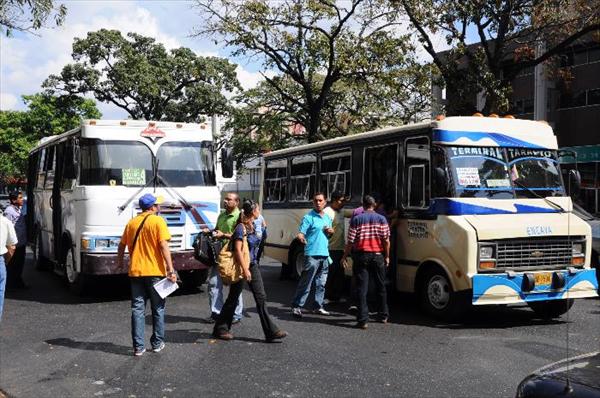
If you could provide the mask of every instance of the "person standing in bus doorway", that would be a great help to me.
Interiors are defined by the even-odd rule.
[[[343,255],[345,243],[345,226],[344,215],[342,211],[346,198],[341,192],[336,191],[331,194],[329,205],[324,211],[333,221],[332,227],[334,231],[329,240],[329,255],[331,259],[326,286],[326,298],[332,302],[336,302],[340,300],[343,294],[345,278],[344,269],[341,263],[341,259]]]
[[[22,276],[25,259],[25,252],[27,239],[25,213],[22,211],[24,199],[22,193],[18,191],[9,193],[9,199],[11,203],[4,212],[5,217],[13,224],[17,235],[18,243],[15,252],[7,266],[7,282],[6,287],[9,289],[26,289],[27,285],[23,281]]]
[[[227,248],[236,224],[240,214],[239,205],[239,195],[235,193],[225,193],[224,202],[224,211],[218,216],[213,234],[214,237],[221,240],[223,244],[222,247]],[[224,302],[223,297],[223,284],[218,271],[218,267],[212,266],[208,282],[209,298],[209,305],[211,312],[211,316],[205,320],[210,324],[215,322],[223,307]],[[243,302],[242,295],[240,295],[237,304],[234,315],[233,322],[235,324],[241,321],[243,314]],[[210,232],[206,228],[203,232]]]
[[[4,297],[7,276],[6,269],[6,265],[11,259],[16,249],[16,246],[18,242],[16,233],[13,225],[7,218],[0,214],[0,321],[1,321],[3,309]]]
[[[154,285],[166,276],[171,282],[177,282],[177,277],[173,267],[169,245],[171,237],[164,219],[157,214],[162,200],[149,193],[141,196],[138,203],[143,212],[130,220],[124,230],[118,249],[118,266],[123,267],[124,250],[127,246],[129,254],[129,275],[131,283],[131,315],[132,337],[135,356],[140,356],[146,351],[144,339],[146,301],[150,298],[153,324],[153,333],[150,340],[153,353],[158,353],[165,347],[164,336],[164,321],[165,301],[155,289]]]
[[[342,260],[344,263],[348,255],[352,252],[353,264],[353,273],[356,277],[358,298],[357,328],[366,329],[369,318],[369,311],[367,303],[367,297],[370,275],[374,279],[379,308],[379,320],[383,323],[387,323],[388,317],[387,297],[385,283],[386,269],[389,265],[389,256],[390,244],[389,240],[390,232],[389,226],[385,217],[375,212],[376,202],[372,196],[366,194],[363,198],[364,212],[352,218],[348,233],[348,237]]]
[[[301,221],[297,238],[300,242],[304,244],[304,261],[302,273],[295,294],[292,304],[292,314],[297,318],[302,318],[302,309],[310,292],[314,280],[315,283],[315,303],[316,307],[314,312],[321,315],[330,315],[324,308],[325,283],[326,284],[330,259],[328,245],[328,237],[332,235],[334,231],[332,227],[332,219],[323,211],[327,203],[323,193],[319,192],[313,196],[313,201],[314,209],[305,215]]]

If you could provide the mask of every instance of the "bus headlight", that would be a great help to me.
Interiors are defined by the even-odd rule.
[[[494,269],[496,266],[496,261],[495,256],[496,248],[494,244],[487,244],[483,243],[485,244],[480,244],[479,249],[479,269],[484,270]]]
[[[584,243],[580,242],[577,242],[572,244],[572,258],[571,265],[580,266],[584,265],[585,263],[585,251],[584,253],[585,248]]]
[[[98,249],[104,249],[109,247],[109,239],[96,239],[95,242],[95,248]]]

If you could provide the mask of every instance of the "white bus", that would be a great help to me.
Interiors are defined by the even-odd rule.
[[[311,208],[311,196],[319,190],[328,196],[337,189],[351,198],[351,207],[358,207],[363,194],[378,192],[389,211],[396,210],[399,215],[393,232],[392,281],[397,291],[417,293],[423,307],[435,316],[451,318],[460,314],[471,305],[526,303],[543,317],[559,316],[570,308],[574,298],[597,296],[598,284],[594,270],[590,270],[591,234],[589,225],[572,213],[572,204],[559,170],[556,137],[548,124],[534,121],[487,117],[450,117],[436,121],[379,130],[276,151],[265,155],[261,204],[270,229],[265,254],[283,263],[282,272],[295,276],[300,275],[303,259],[303,247],[295,238],[301,217]]]
[[[125,224],[140,211],[137,198],[146,193],[150,192],[165,198],[160,214],[166,221],[172,237],[170,244],[174,264],[185,283],[200,284],[207,278],[206,267],[193,258],[192,243],[202,227],[213,228],[219,211],[220,195],[216,183],[215,169],[222,169],[214,162],[213,133],[216,123],[192,124],[168,122],[87,120],[79,127],[60,135],[44,139],[30,152],[28,175],[28,229],[36,263],[40,268],[51,267],[65,278],[74,291],[81,292],[89,275],[125,274],[128,270],[117,268],[117,249]],[[222,170],[226,177],[231,177],[233,160],[225,153]]]

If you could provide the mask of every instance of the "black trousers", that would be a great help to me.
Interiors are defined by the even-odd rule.
[[[272,337],[279,329],[272,320],[268,312],[266,302],[267,298],[261,273],[258,265],[252,263],[250,267],[251,276],[251,280],[248,285],[253,295],[263,331],[266,338]],[[246,281],[242,280],[234,284],[230,285],[229,293],[221,311],[216,321],[214,328],[214,333],[218,334],[229,331],[231,327],[235,310],[239,297],[243,290]]]
[[[379,315],[382,318],[388,318],[387,296],[385,284],[386,268],[383,255],[380,253],[358,252],[353,255],[353,274],[356,276],[358,300],[358,309],[357,322],[367,322],[369,318],[369,310],[367,302],[370,275],[373,278],[376,297],[377,298]]]
[[[22,246],[17,246],[14,254],[7,266],[7,287],[18,287],[23,284],[22,278],[22,274],[25,260],[26,249],[26,245],[20,245]]]
[[[333,260],[329,267],[328,276],[326,284],[326,297],[331,300],[339,300],[342,296],[344,292],[345,282],[345,277],[344,268],[341,263],[341,259],[343,255],[343,251],[335,250],[330,250],[330,258]]]

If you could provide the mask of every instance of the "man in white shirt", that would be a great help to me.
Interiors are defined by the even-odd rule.
[[[344,206],[346,199],[342,192],[336,191],[331,194],[329,205],[324,211],[333,221],[332,226],[334,231],[329,240],[329,252],[332,263],[329,266],[329,271],[326,286],[326,297],[331,302],[336,302],[340,300],[344,290],[345,280],[345,275],[343,266],[340,261],[343,255],[345,244],[345,223],[344,214],[342,210]]]
[[[1,320],[3,307],[7,273],[6,272],[6,265],[10,260],[15,251],[16,245],[18,242],[16,233],[13,225],[7,218],[0,214],[0,322]]]

